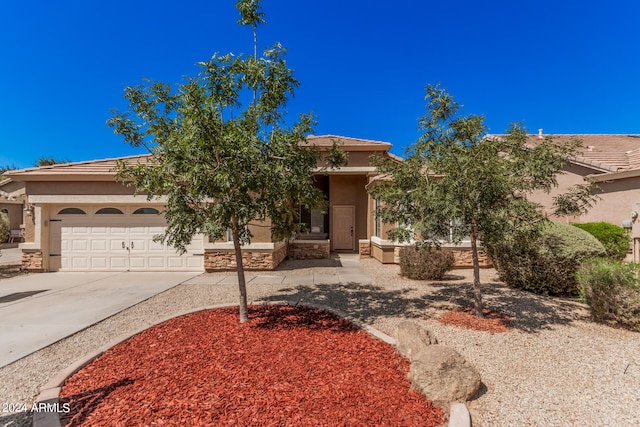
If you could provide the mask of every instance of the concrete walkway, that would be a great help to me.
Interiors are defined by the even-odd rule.
[[[0,368],[88,327],[123,310],[194,277],[197,273],[172,272],[152,273],[122,272],[102,272],[84,273],[59,272],[35,274],[0,280],[0,301],[4,298],[5,302],[0,302]],[[34,293],[26,296],[14,294],[27,292]],[[11,295],[22,298],[12,299]]]
[[[365,272],[360,263],[358,254],[332,254],[332,260],[286,260],[275,271],[245,271],[245,278],[247,285],[268,284],[327,284],[350,283],[368,284],[373,283],[373,278]],[[233,272],[205,273],[187,281],[186,284],[238,284],[237,273]]]
[[[5,266],[20,266],[22,258],[22,251],[18,248],[17,243],[12,245],[10,244],[4,244],[0,250],[0,267]]]

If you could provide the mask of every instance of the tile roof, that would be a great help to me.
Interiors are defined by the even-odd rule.
[[[32,177],[45,175],[51,177],[61,177],[73,175],[89,175],[96,176],[113,177],[117,161],[122,160],[131,164],[140,163],[147,163],[152,156],[148,154],[123,157],[86,161],[56,164],[47,166],[36,167],[12,171],[8,173],[9,177],[19,180],[25,179],[27,180]]]
[[[359,147],[377,150],[390,150],[391,144],[387,142],[355,138],[332,135],[323,135],[319,136],[311,135],[306,138],[308,142],[321,148],[324,147],[331,147],[335,141],[340,145],[348,149],[356,149]]]
[[[103,180],[112,180],[117,162],[123,160],[132,164],[150,162],[151,154],[142,154],[142,155],[67,163],[10,171],[7,175],[19,181],[35,180],[39,177],[45,176],[49,179],[60,180],[76,180],[83,176],[91,175],[92,179]],[[390,143],[378,141],[330,135],[308,136],[307,141],[321,149],[331,147],[335,141],[346,151],[388,151],[391,147]]]
[[[604,134],[589,134],[581,135],[551,135],[555,140],[560,142],[578,138],[582,143],[582,147],[576,157],[576,161],[612,172],[618,172],[640,168],[640,135]],[[538,138],[538,136],[532,136],[532,138]]]
[[[552,137],[554,141],[561,143],[571,141],[576,139],[581,141],[582,147],[578,150],[578,154],[574,157],[573,162],[590,168],[602,173],[612,173],[635,170],[640,170],[640,135],[626,134],[548,134],[543,137]],[[534,144],[541,139],[539,135],[529,135],[527,143]],[[498,137],[502,135],[488,135]]]

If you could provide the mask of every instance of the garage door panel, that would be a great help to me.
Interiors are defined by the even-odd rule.
[[[91,247],[91,251],[94,252],[105,252],[107,251],[108,243],[106,239],[102,238],[94,238],[90,240]]]
[[[89,242],[85,239],[84,238],[81,238],[77,239],[73,239],[71,242],[71,247],[72,251],[87,251],[89,246]]]
[[[107,258],[108,266],[109,264],[109,269],[114,270],[126,270],[128,265],[127,261],[127,257],[121,256],[111,256]]]
[[[165,257],[157,256],[149,256],[148,259],[148,265],[150,269],[161,269],[165,267]]]
[[[167,267],[173,269],[178,268],[182,268],[184,265],[184,259],[183,257],[173,256],[168,256],[167,259]]]
[[[154,241],[154,237],[165,232],[164,220],[160,218],[141,218],[137,214],[110,219],[91,217],[69,219],[65,218],[60,220],[60,233],[50,235],[59,242],[61,256],[56,259],[56,263],[62,270],[77,271],[87,270],[118,271],[135,270],[139,271],[150,270],[161,271],[166,269],[176,271],[180,270],[201,271],[203,267],[203,256],[193,256],[193,251],[203,253],[203,240],[199,235],[187,249],[187,253],[181,255],[174,249],[163,243]],[[111,225],[107,222],[118,222]]]
[[[91,265],[92,269],[106,269],[108,265],[107,258],[108,257],[102,256],[92,256],[91,259]]]
[[[88,258],[89,257],[83,257],[77,256],[79,257],[72,257],[70,261],[71,267],[71,269],[77,270],[80,269],[87,269],[89,265]]]
[[[143,256],[130,256],[129,259],[129,266],[130,270],[146,270],[146,258]]]
[[[201,256],[195,256],[191,255],[193,256],[189,256],[186,258],[187,264],[187,268],[190,269],[202,268],[203,266],[203,257]]]

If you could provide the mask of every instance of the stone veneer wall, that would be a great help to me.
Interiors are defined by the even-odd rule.
[[[359,252],[360,258],[370,258],[371,256],[371,244],[370,240],[359,240]]]
[[[272,250],[262,250],[242,251],[243,265],[246,270],[273,270],[283,261],[287,254],[287,249],[285,244]],[[235,251],[231,250],[206,250],[204,256],[204,267],[206,272],[236,270],[236,264]]]
[[[35,272],[44,272],[43,263],[43,253],[40,251],[29,252],[23,251],[22,256],[22,269],[25,270]]]
[[[455,268],[473,268],[473,264],[472,253],[470,248],[458,248],[452,250],[455,258]],[[486,252],[483,248],[478,248],[479,264],[480,268],[489,268],[493,266],[492,262]]]
[[[453,253],[455,260],[454,268],[461,269],[473,268],[473,262],[471,248],[452,248],[450,249]],[[480,268],[489,268],[493,266],[492,262],[483,248],[478,248],[479,264]],[[399,257],[400,247],[396,247],[394,251],[394,263],[399,264],[400,262]]]
[[[315,240],[292,240],[289,245],[289,254],[292,259],[304,260],[307,259],[330,259],[330,240],[324,240],[319,241]]]

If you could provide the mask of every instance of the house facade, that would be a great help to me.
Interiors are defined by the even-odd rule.
[[[578,139],[583,143],[579,152],[564,169],[564,173],[557,176],[558,188],[549,193],[537,192],[531,196],[531,200],[542,204],[551,219],[558,221],[578,223],[605,221],[628,229],[633,241],[633,255],[636,262],[640,262],[640,223],[637,218],[640,211],[640,135],[633,135],[577,134],[575,135],[551,135],[555,141],[560,142]],[[589,181],[599,186],[595,193],[598,197],[597,202],[584,215],[565,218],[554,218],[550,209],[555,195],[565,192],[574,184],[583,184]],[[530,136],[530,143],[535,144],[537,139],[544,137],[541,133]]]
[[[162,215],[165,199],[148,201],[145,195],[135,195],[135,189],[115,180],[116,158],[30,168],[10,172],[10,180],[24,184],[26,198],[22,221],[24,241],[20,246],[23,253],[23,268],[34,271],[209,271],[236,269],[232,241],[215,241],[204,235],[195,235],[185,254],[179,254],[172,248],[155,241],[153,237],[165,231],[166,223]],[[365,188],[376,175],[375,167],[370,164],[370,157],[374,154],[401,161],[389,152],[391,143],[335,136],[310,136],[306,140],[326,154],[335,141],[349,155],[348,165],[327,171],[318,168],[314,175],[316,184],[324,193],[328,201],[327,212],[300,210],[300,219],[307,223],[309,232],[298,236],[289,242],[277,241],[272,238],[268,220],[250,223],[253,240],[242,249],[245,266],[249,269],[273,269],[287,256],[298,258],[328,258],[331,251],[360,252],[364,257],[372,254],[371,236],[375,236],[374,203]],[[121,158],[130,163],[146,162],[149,157],[143,155]]]

